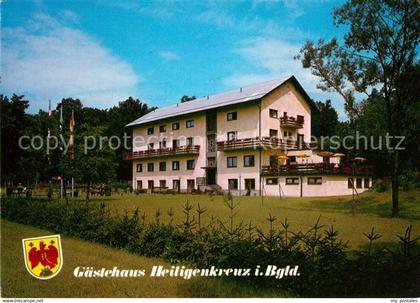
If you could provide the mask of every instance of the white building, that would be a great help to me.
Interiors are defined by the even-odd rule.
[[[363,167],[346,164],[339,164],[341,157],[313,151],[308,143],[311,137],[311,112],[315,105],[293,75],[283,79],[270,81],[158,109],[141,117],[127,125],[133,128],[133,151],[125,157],[133,162],[133,189],[189,191],[198,190],[203,191],[218,188],[239,195],[323,196],[346,195],[367,190],[371,184],[371,179]]]

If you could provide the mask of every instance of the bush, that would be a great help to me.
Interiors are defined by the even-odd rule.
[[[385,181],[387,180],[378,179],[374,185],[374,189],[379,193],[387,191],[389,187],[389,182]]]
[[[39,200],[20,198],[4,198],[1,205],[1,214],[3,218],[20,223],[33,225],[37,227],[126,250],[149,257],[160,257],[174,263],[187,262],[201,268],[213,266],[221,268],[264,268],[269,265],[285,266],[299,265],[300,276],[279,280],[272,278],[251,277],[239,280],[260,287],[280,290],[301,297],[417,297],[419,293],[417,281],[420,270],[420,259],[415,247],[417,239],[412,239],[410,226],[399,238],[401,246],[399,250],[375,250],[373,243],[381,237],[373,230],[365,235],[368,241],[368,248],[350,255],[346,250],[346,244],[339,240],[339,233],[332,227],[324,231],[319,219],[308,231],[291,233],[287,219],[279,223],[276,217],[269,215],[267,222],[269,226],[268,233],[242,222],[235,223],[236,204],[231,195],[226,195],[225,202],[230,211],[230,215],[226,223],[211,216],[210,224],[202,227],[201,218],[207,211],[198,204],[196,208],[188,202],[183,207],[184,218],[180,225],[175,225],[173,221],[174,212],[170,210],[167,214],[170,219],[169,224],[161,224],[162,213],[158,210],[152,223],[146,223],[146,216],[137,209],[130,213],[126,211],[122,216],[112,215],[107,205],[88,202],[78,202],[66,203],[57,201]]]

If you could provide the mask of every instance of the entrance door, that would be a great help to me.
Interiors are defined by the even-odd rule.
[[[215,185],[216,183],[216,174],[217,170],[216,168],[208,167],[206,170],[206,175],[207,185]]]
[[[192,189],[195,189],[195,180],[193,179],[188,179],[187,182],[187,192],[190,193],[194,190]]]
[[[174,180],[173,181],[173,189],[174,191],[179,193],[180,191],[180,180],[176,179]]]

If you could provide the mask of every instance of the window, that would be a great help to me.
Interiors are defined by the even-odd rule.
[[[286,178],[286,185],[298,185],[299,183],[299,178]]]
[[[284,131],[283,135],[285,139],[287,136],[287,131]]]
[[[273,118],[278,118],[278,111],[273,109],[270,109],[269,112],[270,117]]]
[[[148,172],[153,172],[154,170],[154,163],[149,163],[148,162],[147,167]]]
[[[180,125],[179,122],[174,122],[176,123],[172,123],[172,130],[179,130],[180,129]]]
[[[291,163],[296,162],[296,156],[290,156],[290,162],[293,162]]]
[[[348,178],[348,189],[354,188],[353,187],[353,178]]]
[[[155,128],[151,127],[147,129],[147,134],[150,135],[154,133],[154,129]]]
[[[137,164],[136,167],[136,172],[142,172],[143,171],[142,167],[143,169],[142,164]]]
[[[160,133],[166,132],[166,125],[161,125],[159,128]]]
[[[308,177],[308,179],[307,183],[310,185],[322,185],[322,177]]]
[[[227,121],[237,120],[237,112],[230,112],[228,113],[227,114]]]
[[[187,160],[187,170],[193,170],[195,166],[195,160]]]
[[[154,187],[154,180],[148,180],[148,189],[153,189]]]
[[[193,137],[187,137],[186,139],[186,143],[188,146],[192,146],[194,142]]]
[[[194,120],[187,120],[186,123],[186,128],[190,128],[194,127]]]
[[[166,188],[166,180],[160,180],[159,183],[160,188]]]
[[[143,182],[141,180],[137,180],[137,189],[140,190],[143,188]]]
[[[179,147],[180,145],[180,140],[178,139],[176,139],[172,141],[172,147],[175,149]]]
[[[370,182],[369,178],[365,178],[364,181],[364,188],[370,188]]]
[[[237,139],[237,132],[235,131],[230,131],[232,132],[228,132],[227,135],[227,140],[229,141],[233,141]]]
[[[275,137],[276,139],[278,136],[278,130],[272,129],[270,129],[269,132],[269,137],[271,138]]]
[[[245,187],[246,190],[255,190],[255,179],[244,179]]]
[[[362,188],[362,178],[357,178],[356,181],[356,188]]]
[[[227,157],[227,166],[228,168],[232,168],[237,167],[237,157],[235,156],[233,157]]]
[[[180,189],[180,180],[175,179],[172,183],[173,183],[173,189],[177,191],[181,190]]]
[[[154,143],[149,143],[148,148],[149,149],[154,149]]]
[[[166,162],[160,162],[159,165],[159,170],[162,171],[166,171]]]
[[[276,178],[267,178],[266,180],[266,184],[269,185],[277,185],[278,183],[278,179]]]
[[[300,115],[297,115],[297,122],[299,123],[303,123],[304,121],[304,116]]]
[[[255,165],[255,159],[254,155],[245,155],[244,158],[244,167],[254,167]]]
[[[173,161],[172,164],[172,170],[179,170],[180,168],[180,162],[178,161]]]
[[[160,149],[165,148],[166,148],[166,140],[163,140],[159,142],[159,147]]]
[[[238,179],[228,179],[228,189],[231,190],[237,190],[238,188]]]

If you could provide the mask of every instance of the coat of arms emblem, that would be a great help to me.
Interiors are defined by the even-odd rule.
[[[63,262],[61,244],[61,240],[59,235],[51,235],[47,236],[23,239],[22,241],[23,245],[24,259],[26,268],[30,274],[36,278],[45,280],[52,278],[58,274],[62,267]]]

